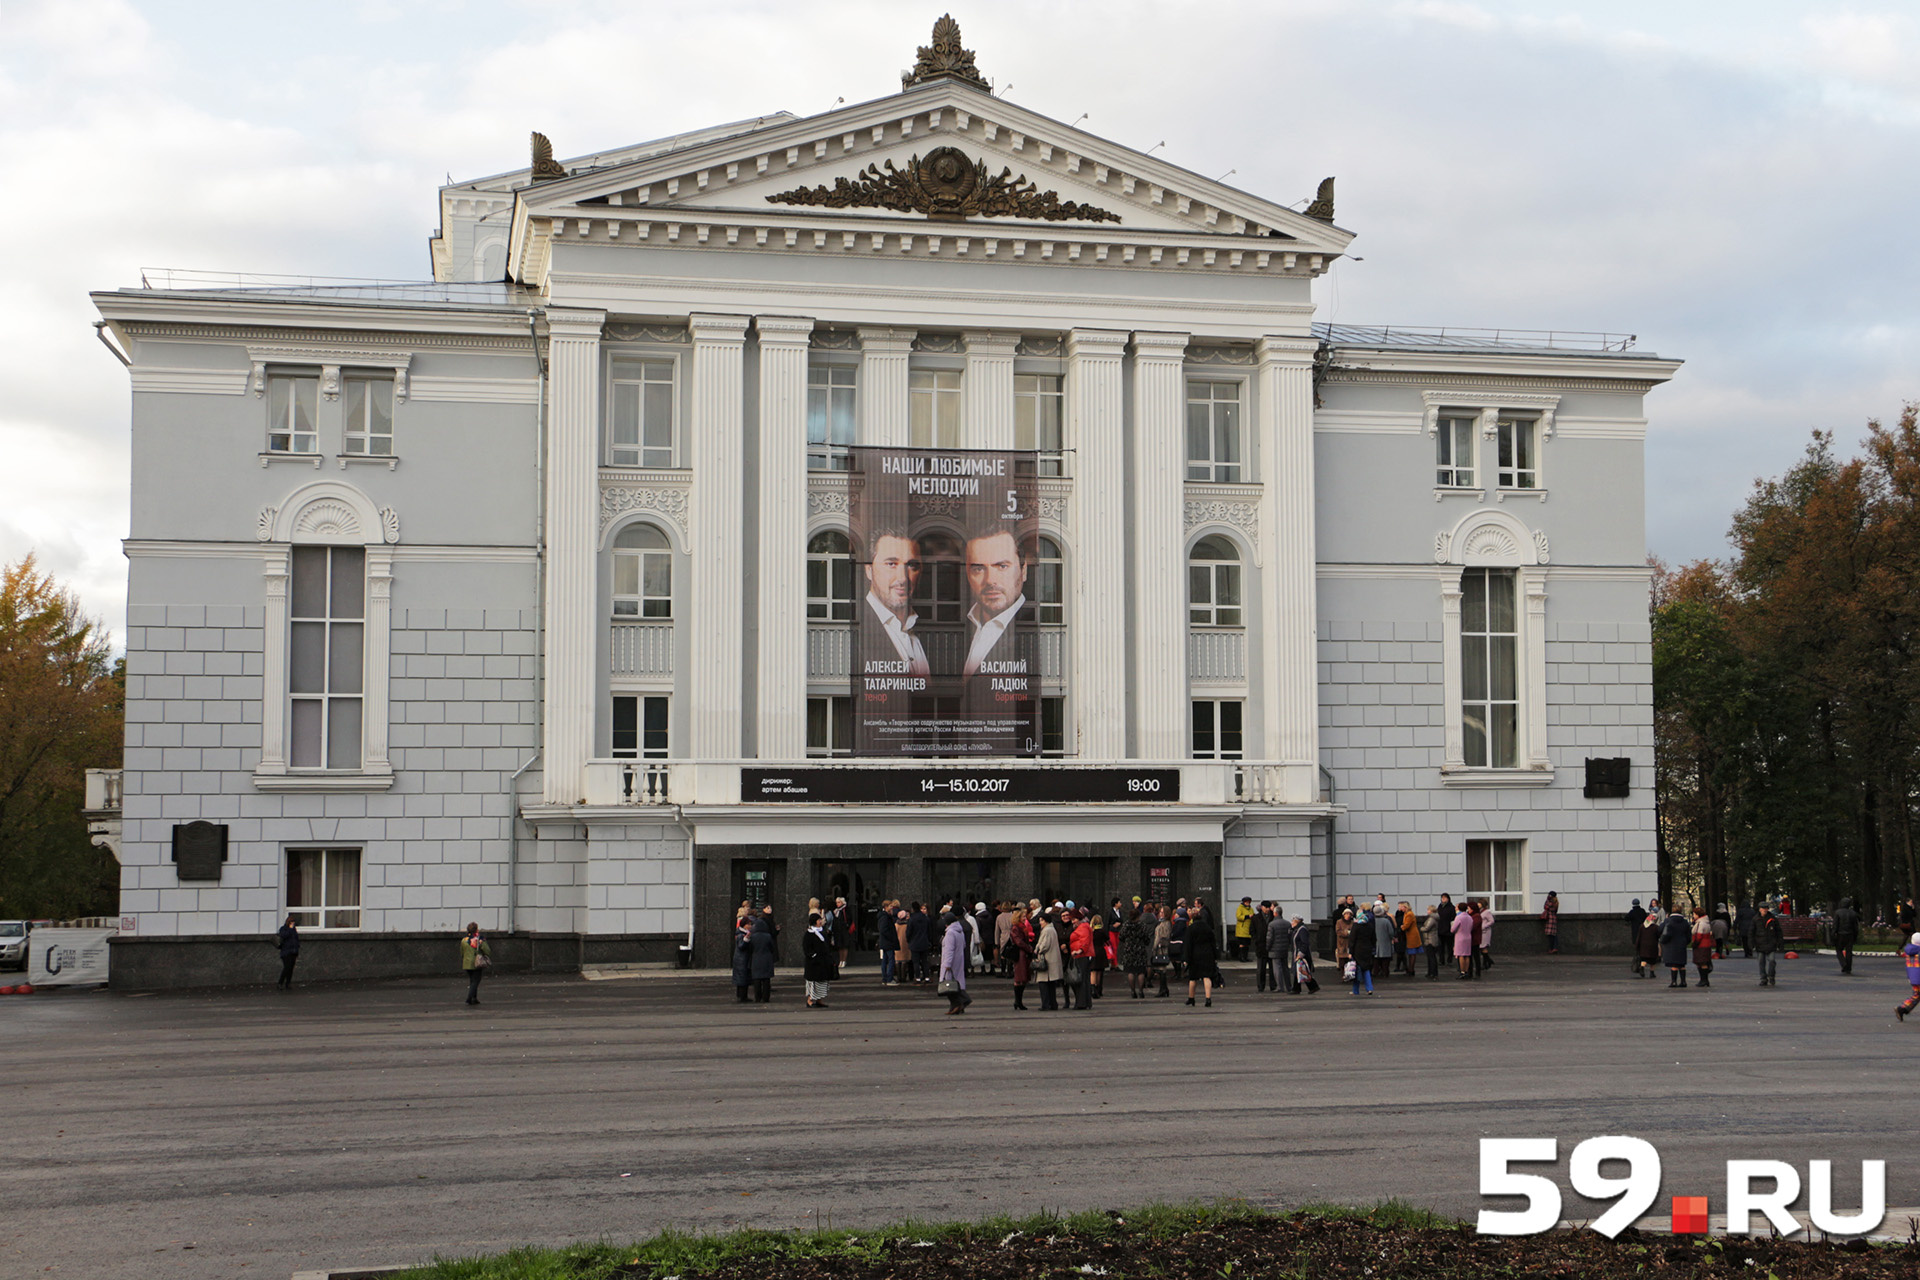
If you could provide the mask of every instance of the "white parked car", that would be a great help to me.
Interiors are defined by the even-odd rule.
[[[29,926],[27,922],[18,920],[8,921],[0,920],[0,969],[11,968],[26,970],[28,963],[28,940]]]

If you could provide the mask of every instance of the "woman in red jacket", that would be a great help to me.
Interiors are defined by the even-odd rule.
[[[1090,979],[1094,953],[1093,930],[1087,918],[1083,915],[1072,930],[1069,943],[1069,972],[1074,994],[1074,1010],[1087,1010],[1091,1008]]]

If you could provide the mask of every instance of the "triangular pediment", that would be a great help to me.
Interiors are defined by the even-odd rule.
[[[943,79],[876,100],[728,138],[536,184],[519,192],[523,216],[535,219],[634,211],[709,216],[854,219],[887,226],[915,222],[991,236],[997,226],[1056,226],[1065,231],[1111,230],[1148,236],[1258,238],[1268,248],[1336,257],[1352,237],[1336,226],[1039,115],[957,81]]]

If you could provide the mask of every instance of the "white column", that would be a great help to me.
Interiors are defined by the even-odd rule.
[[[742,753],[743,593],[746,588],[743,537],[743,349],[748,316],[696,314],[688,318],[694,345],[688,430],[692,471],[690,502],[691,617],[690,672],[684,686],[688,700],[689,754],[700,759],[733,759]]]
[[[860,428],[858,444],[868,445],[907,446],[909,439],[909,382],[908,365],[914,330],[879,327],[865,327],[857,329],[862,355],[859,377]]]
[[[1458,565],[1446,565],[1439,570],[1442,613],[1442,659],[1444,734],[1442,772],[1449,773],[1465,770],[1462,712],[1463,676],[1461,648],[1462,570]]]
[[[1067,336],[1067,442],[1073,451],[1073,548],[1070,566],[1072,661],[1067,693],[1076,717],[1078,755],[1083,759],[1118,760],[1126,758],[1126,605],[1125,540],[1126,522],[1123,362],[1127,333],[1076,329]]]
[[[268,547],[262,570],[265,602],[264,621],[263,683],[260,757],[256,775],[279,775],[287,772],[286,720],[289,689],[287,669],[289,610],[290,547]]]
[[[757,755],[767,759],[797,759],[805,755],[806,629],[804,554],[806,522],[806,421],[809,336],[815,322],[809,318],[759,316],[756,320],[759,354],[758,520],[759,543],[754,576],[758,586],[757,687]]]
[[[1184,352],[1189,335],[1174,333],[1134,333],[1134,452],[1132,531],[1135,573],[1132,587],[1134,661],[1135,755],[1143,759],[1185,758],[1189,749],[1185,645],[1186,613],[1184,492],[1185,458]]]
[[[367,547],[366,564],[368,578],[365,608],[365,662],[363,706],[364,744],[363,773],[390,777],[392,769],[389,757],[390,722],[391,608],[393,578],[393,550],[389,545]]]
[[[1017,335],[977,331],[965,332],[966,363],[963,391],[963,446],[968,448],[1005,450],[1014,448],[1014,403],[1013,376],[1014,358],[1019,339]]]
[[[1256,344],[1259,451],[1257,456],[1263,488],[1260,530],[1265,565],[1258,651],[1265,666],[1262,682],[1264,757],[1283,766],[1282,792],[1287,803],[1311,803],[1318,795],[1317,621],[1314,498],[1312,363],[1318,343],[1307,337],[1265,337]]]
[[[600,338],[606,314],[599,311],[553,310],[549,312],[549,413],[546,479],[546,544],[543,799],[550,804],[575,804],[585,796],[585,767],[592,750],[597,674],[594,669],[597,630],[602,614],[597,602],[598,412]]]
[[[1518,570],[1525,599],[1524,645],[1525,681],[1521,689],[1526,726],[1527,758],[1521,762],[1528,769],[1545,770],[1552,768],[1548,749],[1546,694],[1546,568],[1531,567]]]

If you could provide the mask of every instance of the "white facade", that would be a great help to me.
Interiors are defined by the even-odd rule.
[[[1418,898],[1477,891],[1530,910],[1554,887],[1567,913],[1614,913],[1652,877],[1651,704],[1642,513],[1643,397],[1678,365],[1619,348],[1314,327],[1310,282],[1345,250],[1350,232],[1046,119],[936,70],[897,95],[803,119],[779,115],[606,154],[565,174],[518,172],[443,189],[432,286],[98,293],[100,311],[132,356],[134,463],[122,908],[143,938],[222,940],[271,931],[290,908],[364,940],[483,927],[586,940],[582,954],[638,958],[708,938],[747,882],[789,904],[853,882],[862,896],[1141,892],[1149,864],[1170,866],[1181,893],[1263,900],[1315,917],[1334,891]],[[743,766],[891,767],[827,756],[847,689],[848,632],[830,535],[847,529],[846,473],[831,468],[835,443],[908,444],[917,406],[939,414],[952,394],[958,447],[1057,447],[1060,474],[1041,479],[1041,521],[1062,585],[1040,615],[1051,759],[1003,763],[1022,770],[1151,763],[1179,769],[1179,802],[797,805],[742,800]],[[938,147],[1027,181],[1079,213],[1048,218],[1031,199],[1004,217],[768,198],[917,168]],[[225,825],[229,856],[218,881],[182,881],[171,855],[176,825]],[[1633,788],[1620,800],[1583,796],[1586,757],[1631,758]],[[1058,405],[1060,440],[1029,437]]]

